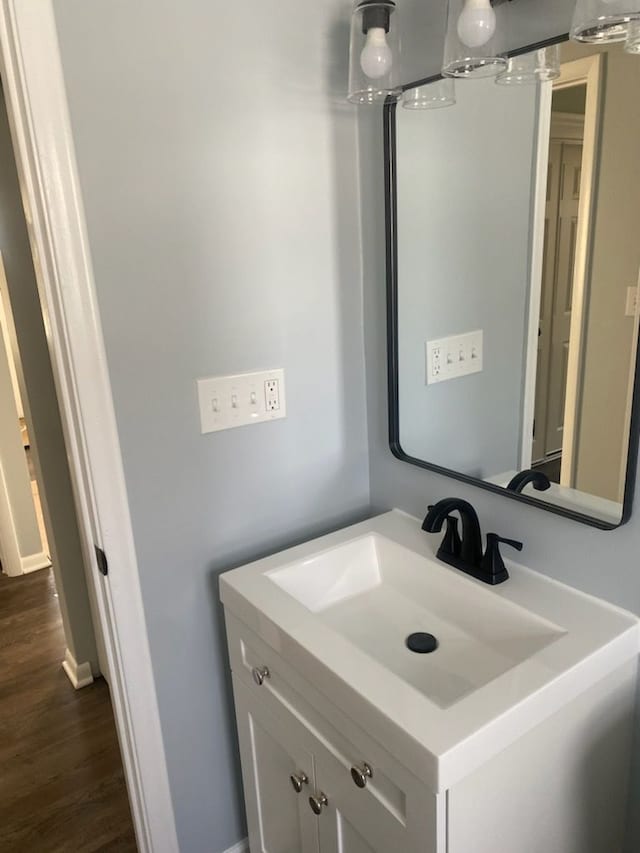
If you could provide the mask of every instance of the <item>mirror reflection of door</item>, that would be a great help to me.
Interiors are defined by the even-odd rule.
[[[636,371],[640,295],[640,159],[637,152],[640,135],[640,61],[620,45],[580,45],[567,41],[560,46],[560,77],[537,86],[501,87],[489,79],[458,86],[456,106],[446,110],[399,110],[386,117],[395,123],[396,167],[391,188],[397,200],[397,219],[387,219],[398,249],[390,282],[395,291],[396,364],[390,363],[396,400],[392,400],[392,446],[405,461],[446,469],[506,489],[518,473],[537,466],[553,481],[545,492],[525,484],[524,495],[615,527],[627,512],[635,462],[629,455],[632,409],[640,397]],[[457,336],[483,330],[483,368],[472,375],[431,373],[430,356],[443,344],[453,361]]]
[[[534,432],[532,459],[535,467],[544,471],[552,482],[560,482],[566,397],[576,251],[585,251],[578,244],[578,222],[583,153],[584,121],[586,85],[578,85],[557,90],[553,96],[546,201],[543,273],[539,329]]]

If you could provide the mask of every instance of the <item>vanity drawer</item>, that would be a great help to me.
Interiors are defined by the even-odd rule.
[[[234,676],[246,684],[252,694],[273,715],[291,715],[308,733],[308,748],[315,756],[319,786],[329,799],[329,811],[337,825],[337,833],[348,831],[339,827],[341,819],[347,823],[372,850],[436,853],[446,850],[437,840],[437,812],[444,807],[444,796],[437,797],[399,763],[358,725],[334,706],[254,633],[227,611],[226,616],[230,658]],[[385,841],[383,847],[376,846],[376,839]]]

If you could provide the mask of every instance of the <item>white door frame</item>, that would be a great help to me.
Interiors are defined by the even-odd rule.
[[[11,577],[22,575],[22,564],[11,506],[8,497],[8,487],[0,459],[0,561],[4,573]]]
[[[104,634],[111,694],[139,850],[143,853],[176,853],[178,846],[171,798],[122,461],[96,295],[58,43],[52,0],[0,0],[0,67],[21,188],[68,453],[89,580],[94,589],[98,607],[99,630]],[[110,563],[107,579],[97,572],[94,543],[104,550]]]
[[[584,124],[581,187],[574,271],[572,313],[569,345],[561,472],[561,485],[572,486],[574,481],[579,425],[578,411],[581,396],[580,379],[583,367],[585,325],[592,228],[592,216],[598,152],[599,124],[603,56],[599,53],[581,59],[561,64],[561,77],[551,85],[553,91],[582,84],[586,85],[587,92]],[[531,264],[531,278],[525,375],[524,409],[521,449],[521,469],[529,468],[531,464],[537,365],[537,349],[544,243],[544,229],[551,112],[551,88],[546,102],[544,93],[541,97],[533,220]]]
[[[533,187],[532,228],[530,251],[530,278],[525,361],[523,407],[523,420],[521,433],[520,470],[526,470],[531,467],[532,461],[538,353],[538,341],[541,305],[544,252],[545,219],[552,99],[552,83],[541,83],[539,88],[537,130],[535,157],[535,183]]]
[[[529,304],[529,324],[525,378],[524,413],[524,427],[522,436],[521,469],[527,469],[538,460],[533,458],[533,429],[535,421],[540,418],[540,412],[536,411],[537,384],[540,356],[538,349],[541,313],[543,309],[542,298],[545,248],[545,212],[547,204],[549,163],[552,142],[579,141],[582,146],[584,134],[584,115],[551,112],[552,102],[552,84],[548,83],[548,100],[541,101],[541,114],[545,120],[539,122],[538,147],[534,199],[530,299]],[[546,425],[541,422],[538,426],[546,430]],[[546,112],[542,113],[543,104]]]
[[[18,409],[23,405],[19,387],[11,341],[15,336],[15,328],[8,296],[8,290],[2,253],[0,250],[0,358],[8,369],[11,384],[9,398],[1,400],[2,405],[13,409],[13,417],[15,421],[15,452],[20,454],[24,462],[23,468],[22,485],[23,489],[28,489],[29,499],[29,519],[27,523],[32,530],[31,538],[38,549],[24,552],[18,547],[17,526],[11,502],[11,495],[16,486],[16,482],[7,481],[5,473],[0,471],[0,555],[3,572],[11,578],[48,568],[52,565],[46,542],[43,538],[36,510],[36,500],[34,495],[19,424],[20,419],[25,414]],[[16,476],[14,467],[13,481]],[[22,518],[23,526],[26,519]]]
[[[593,214],[597,172],[603,55],[599,53],[577,60],[561,64],[561,77],[554,83],[554,91],[582,84],[586,85],[586,95],[580,192],[573,279],[573,291],[567,373],[561,471],[560,481],[562,486],[574,487],[575,483],[580,420],[579,409],[581,402],[581,380],[584,364],[584,346],[593,225]]]

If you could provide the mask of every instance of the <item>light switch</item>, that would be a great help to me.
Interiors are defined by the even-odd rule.
[[[207,433],[286,417],[286,407],[283,369],[277,369],[263,372],[199,379],[197,383],[201,425],[201,433]]]
[[[481,329],[477,331],[426,342],[425,346],[426,354],[426,384],[429,385],[480,372],[483,368],[483,333]]]

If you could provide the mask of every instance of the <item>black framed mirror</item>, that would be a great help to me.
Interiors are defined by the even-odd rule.
[[[640,430],[638,311],[640,192],[640,57],[624,52],[622,45],[576,45],[563,36],[513,52],[509,69],[516,78],[547,57],[558,65],[555,79],[532,83],[492,78],[454,81],[442,92],[440,75],[404,87],[403,102],[389,101],[384,107],[388,332],[389,437],[391,450],[398,459],[608,531],[625,523],[631,516]]]

